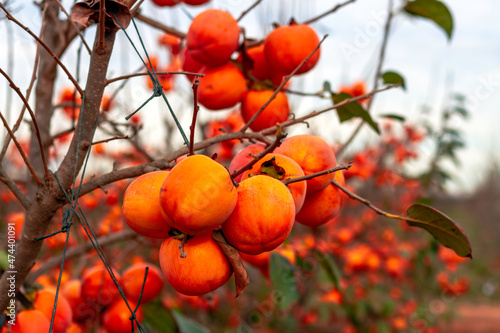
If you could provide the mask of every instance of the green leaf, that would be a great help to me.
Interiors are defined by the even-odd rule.
[[[297,290],[297,282],[294,273],[294,268],[287,258],[273,252],[270,256],[270,272],[271,282],[277,302],[282,310],[286,309],[299,298],[299,294]]]
[[[328,81],[324,81],[323,86],[323,90],[326,92],[330,92],[332,91],[330,82]]]
[[[332,257],[326,253],[323,253],[317,250],[314,250],[315,256],[317,258],[321,258],[320,262],[322,266],[325,270],[326,271],[329,278],[333,283],[337,289],[337,290],[342,291],[342,288],[340,284],[341,276],[340,270]]]
[[[405,121],[405,117],[399,115],[393,114],[381,114],[383,115],[379,115],[379,117],[386,118],[388,118],[403,122]]]
[[[176,325],[174,320],[171,314],[165,308],[160,302],[151,302],[140,306],[143,308],[144,318],[144,322],[154,329],[159,332],[176,332]]]
[[[398,84],[400,83],[403,90],[406,90],[405,81],[404,79],[399,73],[391,71],[388,71],[382,74],[382,76],[383,82],[386,84]]]
[[[357,102],[351,102],[337,108],[338,115],[341,123],[355,117],[358,117],[362,119],[369,125],[380,135],[379,125],[375,122],[374,122],[369,113]],[[335,105],[347,99],[352,98],[352,96],[346,93],[340,93],[338,94],[332,94],[332,98]]]
[[[186,317],[179,312],[175,311],[174,310],[173,315],[173,316],[179,327],[179,331],[182,333],[209,333],[211,332],[207,329],[209,328],[204,327],[200,324]]]
[[[448,39],[450,40],[452,36],[453,30],[453,18],[447,6],[440,1],[434,0],[416,0],[414,1],[409,1],[404,8],[404,9],[408,14],[428,19],[432,21],[442,28],[447,35]]]
[[[412,219],[407,221],[408,225],[425,229],[427,231],[441,244],[454,250],[459,256],[472,258],[472,251],[469,240],[460,226],[451,219],[439,211],[429,206],[419,204],[415,204],[407,208],[406,215]]]

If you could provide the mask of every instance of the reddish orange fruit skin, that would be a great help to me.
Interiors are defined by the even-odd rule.
[[[279,92],[275,97],[249,127],[255,132],[274,126],[278,123],[282,123],[287,120],[290,113],[288,99],[283,92]],[[241,108],[242,115],[245,122],[249,121],[269,99],[274,93],[274,91],[268,90],[264,90],[260,91],[256,90],[251,90],[243,97]]]
[[[251,71],[251,75],[257,79],[261,81],[268,79],[270,79],[273,84],[277,85],[281,82],[283,78],[282,74],[276,72],[273,68],[268,62],[264,52],[264,44],[248,49],[247,52],[248,55],[253,62],[253,67]]]
[[[174,6],[178,3],[177,2],[176,0],[152,0],[152,2],[156,4],[156,5],[161,7],[166,6]]]
[[[250,155],[256,155],[260,153],[265,150],[265,146],[261,144],[253,144],[244,148],[235,155],[232,160],[229,166],[229,170],[231,174],[233,173],[251,161],[254,158]],[[235,182],[240,182],[242,178],[243,174],[241,174],[234,178]]]
[[[144,287],[141,300],[141,304],[147,303],[159,295],[164,285],[162,274],[160,270],[157,266],[147,263],[136,263],[123,272],[122,281],[124,291],[127,298],[136,303],[139,301],[143,284],[144,284]],[[149,267],[145,285],[144,283],[145,271],[146,267]]]
[[[184,245],[184,250],[187,256],[181,259],[179,246],[181,241],[172,237],[165,240],[162,244],[160,249],[159,258],[161,269],[166,279],[173,288],[179,293],[190,296],[199,296],[215,290],[223,285],[228,281],[232,274],[232,268],[223,252],[211,236],[212,232],[195,236]]]
[[[284,140],[280,147],[275,150],[275,153],[282,154],[291,158],[299,164],[303,170],[305,175],[308,175],[333,168],[337,165],[334,153],[326,141],[319,137],[312,135],[297,135]],[[330,184],[334,177],[332,173],[307,180],[307,195],[323,190]]]
[[[295,214],[295,207],[292,196],[288,188],[282,182],[271,177],[261,175],[257,175],[240,182],[238,189],[238,202],[233,212],[222,226],[223,233],[230,244],[240,251],[249,254],[255,255],[266,251],[270,251],[282,244],[289,234],[293,226]]]
[[[307,195],[301,211],[296,215],[296,221],[302,224],[313,228],[325,224],[333,219],[340,211],[342,203],[342,194],[340,190],[332,184],[330,184],[322,191]],[[341,171],[337,171],[335,174],[335,180],[343,186],[344,180],[343,175]]]
[[[124,195],[122,210],[125,221],[135,232],[148,237],[165,239],[168,235],[170,228],[168,217],[164,217],[161,212],[159,201],[160,190],[163,183],[170,171],[155,171],[143,175],[135,179],[127,188]]]
[[[53,328],[53,332],[58,333],[64,333],[70,325],[73,320],[73,316],[71,307],[68,301],[63,295],[59,294],[58,297],[56,313],[54,320]],[[56,291],[52,288],[45,288],[38,291],[33,305],[35,310],[39,310],[50,321],[52,317],[53,308],[54,304]]]
[[[204,155],[192,155],[183,160],[172,169],[162,185],[160,193],[160,204],[165,214],[170,217],[172,227],[191,235],[198,234],[212,230],[224,222],[234,209],[237,201],[237,194],[228,172],[223,166]]]
[[[271,66],[280,72],[286,75],[291,73],[314,49],[319,43],[319,39],[316,33],[309,25],[297,25],[281,26],[272,31],[266,38],[264,42],[264,51],[267,59]],[[304,65],[300,68],[296,74],[305,73],[315,66],[319,59],[320,53],[320,49],[318,49]]]
[[[66,298],[72,309],[73,319],[75,322],[92,321],[98,317],[99,311],[98,306],[95,304],[92,305],[83,299],[81,294],[82,282],[83,281],[75,279],[66,282],[62,285],[61,292]]]
[[[92,267],[85,272],[83,276],[81,293],[84,300],[91,304],[95,304],[99,306],[106,306],[111,304],[119,294],[118,290],[108,272],[102,265]],[[114,269],[113,272],[119,283],[121,282],[121,276]]]
[[[239,43],[239,29],[238,22],[228,12],[218,9],[208,9],[194,17],[186,35],[186,43],[188,51],[193,58],[197,61],[211,67],[220,66],[226,63],[230,60],[232,53],[238,49]]]
[[[200,71],[201,69],[205,67],[205,65],[197,61],[191,56],[187,50],[188,49],[184,49],[182,52],[182,68],[184,71],[196,73]],[[194,82],[196,76],[192,75],[186,75],[186,77],[189,81]]]
[[[16,317],[15,325],[10,326],[10,333],[44,333],[49,331],[50,326],[50,322],[41,311],[37,310],[25,310],[18,313]],[[5,327],[2,328],[2,332],[8,333],[8,329]]]
[[[107,333],[124,333],[132,331],[131,326],[132,328],[131,320],[129,319],[131,315],[130,311],[125,302],[121,297],[112,304],[107,308],[106,308],[102,314],[102,324],[106,329]],[[135,313],[138,322],[142,322],[143,316],[142,309],[139,307]],[[135,310],[136,306],[135,302],[128,301],[129,305],[132,310]],[[134,327],[137,328],[136,322],[134,320]]]
[[[200,83],[198,87],[198,100],[201,105],[210,110],[219,110],[229,108],[234,106],[242,100],[247,90],[246,79],[238,67],[231,62],[219,67],[205,67],[200,72],[206,75],[200,78]]]
[[[275,158],[275,162],[277,166],[282,167],[285,171],[284,175],[280,180],[288,178],[295,178],[304,176],[304,173],[301,167],[292,159],[284,155],[271,153],[266,155],[243,174],[242,180],[249,178],[253,174],[257,174],[261,171],[261,167],[263,163],[272,159]],[[292,195],[294,201],[296,213],[299,212],[303,205],[306,195],[307,184],[306,181],[299,181],[301,182],[292,183],[288,185],[288,187]]]

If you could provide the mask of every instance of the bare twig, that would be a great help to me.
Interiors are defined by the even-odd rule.
[[[250,119],[242,128],[239,132],[245,132],[263,111],[267,107],[280,91],[283,87],[297,72],[312,56],[319,48],[324,41],[329,35],[325,35],[323,38],[308,56],[288,75],[285,77],[275,90],[271,97],[267,101]]]
[[[26,282],[29,285],[33,284],[38,277],[54,268],[58,267],[60,265],[62,258],[64,254],[60,254],[56,256],[53,256],[44,263],[40,268],[33,272],[27,277]],[[102,246],[105,246],[111,244],[121,241],[128,240],[136,238],[138,234],[132,230],[128,229],[120,232],[100,237],[95,240]],[[74,247],[68,248],[65,255],[65,260],[70,260],[76,258],[93,250],[94,248],[92,243],[93,242],[89,241]]]
[[[390,85],[386,86],[386,87],[375,90],[363,95],[346,99],[330,107],[317,111],[313,111],[306,115],[302,117],[298,118],[290,119],[279,125],[283,128],[288,127],[298,123],[302,123],[306,120],[312,118],[329,111],[333,110],[350,103],[356,101],[373,96],[377,93],[384,91],[401,86],[399,82],[398,84]],[[267,129],[262,130],[260,133],[268,135],[276,131],[277,127],[278,126],[274,126]]]
[[[378,88],[379,80],[381,73],[387,47],[388,38],[392,21],[394,15],[393,10],[393,0],[388,0],[388,16],[385,23],[384,32],[382,43],[380,50],[377,67],[375,75],[373,89],[375,90]],[[341,147],[337,153],[338,158],[342,156],[346,149],[352,142],[358,134],[363,126],[365,121],[361,120],[358,125],[353,132],[346,141]],[[371,98],[367,107],[367,112],[371,112],[370,111],[374,98]]]
[[[80,29],[76,24],[71,18],[70,14],[69,14],[61,3],[60,0],[56,0],[64,14],[66,15],[67,19],[71,24],[74,28],[88,52],[89,56],[91,53],[91,49],[84,38],[83,34],[81,33]]]
[[[28,200],[24,194],[14,181],[9,177],[7,175],[1,166],[0,167],[0,176],[1,180],[9,189],[16,198],[26,210],[29,208],[30,204],[29,200]]]
[[[30,34],[52,57],[63,70],[74,85],[81,95],[83,95],[83,91],[82,89],[66,67],[51,49],[47,46],[48,45],[32,32],[29,28],[25,26],[12,16],[8,10],[4,6],[1,2],[0,4],[0,8],[3,9],[6,14],[6,18],[15,23],[20,27]]]
[[[125,139],[130,139],[128,135],[124,136],[117,136],[110,138],[98,141],[92,142],[92,145],[96,145],[109,142],[111,141]]]
[[[106,81],[106,85],[108,85],[117,81],[121,80],[125,80],[134,77],[151,75],[149,73],[145,72],[143,73],[137,73],[120,76]],[[182,71],[172,71],[170,72],[155,72],[157,76],[158,75],[167,75],[176,74],[191,75],[195,76],[204,77],[205,75],[206,74],[190,72]]]
[[[142,15],[143,14],[136,13],[134,17],[147,24],[153,27],[180,38],[183,39],[185,38],[186,34],[174,28],[165,25],[157,21]]]
[[[335,12],[341,8],[347,5],[356,1],[357,0],[349,0],[345,2],[338,4],[330,10],[317,16],[310,19],[302,23],[303,24],[310,24],[319,20],[326,16],[331,14]]]
[[[288,185],[295,182],[304,181],[317,177],[332,173],[342,170],[348,170],[352,165],[352,161],[351,161],[346,164],[342,164],[334,168],[332,168],[315,173],[299,177],[293,178],[287,178],[282,180],[283,185]]]
[[[197,90],[198,92],[199,80],[197,75],[194,82],[192,86],[193,94],[193,103],[194,107],[192,121],[190,128],[190,141],[189,152],[189,156],[194,155],[194,138],[196,123],[198,112],[199,112],[198,97]]]
[[[352,199],[358,201],[362,203],[374,211],[378,214],[388,218],[401,220],[406,221],[418,222],[421,223],[426,221],[419,220],[411,218],[411,217],[392,214],[385,211],[379,208],[374,205],[368,200],[350,191],[346,188],[338,183],[334,180],[332,180],[332,184],[344,192],[348,196]]]
[[[28,168],[33,178],[39,185],[43,184],[43,183],[37,175],[30,162],[29,161],[27,156],[22,147],[15,136],[15,135],[10,128],[6,120],[1,112],[0,113],[0,117],[3,123],[5,128],[7,129],[8,133],[13,141],[22,157],[24,162]]]
[[[237,20],[238,22],[246,15],[252,10],[259,4],[263,1],[262,0],[258,0],[254,2],[249,8],[242,12],[240,16],[239,16]]]
[[[36,137],[37,137],[41,153],[42,161],[45,175],[45,179],[49,179],[49,172],[46,157],[44,152],[44,148],[37,121],[34,113],[29,104],[27,100],[21,92],[18,86],[16,86],[10,77],[0,68],[0,72],[8,81],[11,88],[16,92],[23,102],[27,109],[31,117],[35,132]],[[13,140],[14,132],[9,129],[9,134]],[[6,127],[8,126],[5,119],[4,124]],[[3,121],[3,116],[2,119]]]

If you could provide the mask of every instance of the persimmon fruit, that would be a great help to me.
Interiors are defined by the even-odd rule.
[[[205,155],[192,155],[179,162],[170,172],[161,186],[160,195],[160,204],[163,211],[171,220],[170,225],[184,233],[192,235],[210,231],[217,227],[225,221],[234,209],[238,198],[236,189],[227,170],[220,164]]]
[[[161,271],[157,266],[147,263],[136,263],[125,270],[122,275],[122,279],[123,289],[127,298],[136,303],[138,303],[141,295],[141,291],[144,284],[141,300],[141,304],[147,303],[159,295],[164,285],[163,279]],[[145,284],[144,279],[146,267],[149,267]]]
[[[287,120],[290,113],[290,109],[288,99],[284,93],[280,91],[275,97],[264,109],[261,113],[249,127],[254,131],[260,131],[275,125],[278,123],[282,123]],[[271,90],[250,90],[245,95],[242,101],[241,108],[242,115],[245,122],[248,122],[271,97],[275,92]]]
[[[238,185],[238,201],[232,213],[222,226],[222,230],[228,242],[234,247],[240,251],[249,254],[259,254],[266,251],[270,251],[282,244],[289,234],[293,226],[295,215],[295,207],[292,195],[287,187],[280,181],[271,177],[262,175],[258,175],[244,180]]]
[[[179,293],[190,296],[199,296],[215,290],[223,285],[228,281],[232,274],[232,268],[225,255],[219,246],[212,238],[212,232],[197,235],[187,241],[182,248],[187,256],[181,259],[179,246],[182,240],[172,237],[168,238],[162,243],[159,254],[159,258],[161,269],[168,283]]]
[[[223,10],[217,9],[207,9],[194,17],[186,35],[186,44],[189,54],[197,61],[211,67],[220,66],[226,64],[230,59],[232,54],[238,49],[239,43],[239,28],[238,23],[231,14]]]
[[[170,231],[169,218],[163,215],[161,211],[159,198],[161,186],[170,171],[155,171],[139,176],[126,188],[123,200],[122,213],[125,221],[135,232],[148,237],[165,239]]]

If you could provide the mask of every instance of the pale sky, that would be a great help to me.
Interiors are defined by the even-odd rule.
[[[463,192],[471,189],[479,181],[493,158],[500,160],[500,136],[497,127],[500,123],[500,27],[499,23],[500,2],[483,0],[473,2],[464,0],[445,1],[453,13],[455,27],[451,43],[439,28],[428,21],[400,16],[396,17],[390,37],[384,69],[397,71],[405,77],[408,91],[394,90],[378,95],[373,106],[372,114],[394,113],[403,115],[410,121],[420,119],[423,104],[430,106],[436,120],[450,91],[466,95],[471,116],[467,121],[458,121],[456,126],[465,132],[466,147],[459,155],[462,165],[459,169],[449,166],[456,179],[447,186],[451,192]],[[382,36],[387,1],[360,0],[313,24],[319,35],[330,34],[322,47],[322,53],[317,69],[295,80],[294,87],[310,92],[321,90],[323,80],[329,80],[334,88],[363,78],[371,86]],[[285,24],[292,15],[300,22],[326,11],[339,2],[322,0],[264,0],[256,9],[241,21],[249,37],[262,38],[272,29],[270,22]],[[5,20],[0,20],[0,46],[3,51],[12,46],[15,53],[14,81],[25,91],[31,73],[35,44],[25,32],[11,24],[13,45],[8,37]],[[146,0],[142,13],[186,32],[190,21],[186,12],[193,15],[207,7],[157,8]],[[134,71],[141,65],[121,32],[113,56],[108,77]],[[17,0],[11,8],[17,8],[16,17],[37,33],[41,27],[38,9],[31,2]],[[345,140],[350,134],[354,124],[339,126],[335,116],[326,116],[317,120],[325,130],[324,136],[332,142]],[[144,80],[133,81],[121,103],[132,110],[143,102],[149,93],[145,90]],[[291,101],[297,114],[303,114],[329,104],[325,101],[293,97]],[[253,1],[235,0],[211,0],[214,7],[228,10],[236,17]],[[180,82],[179,91],[170,96],[175,109],[192,109],[185,97],[190,92],[188,85]],[[159,32],[139,23],[139,29],[149,50],[154,50]],[[351,147],[354,152],[376,137],[367,125]],[[423,159],[408,166],[410,170],[420,170],[432,152],[432,146],[424,143],[420,151]],[[62,60],[71,71],[76,68],[75,52],[78,44],[74,43]],[[152,139],[163,134],[155,126],[159,121],[153,117],[144,124]],[[0,110],[5,111],[6,80],[0,81]],[[0,52],[0,68],[7,69],[7,51]],[[17,113],[20,107],[20,101],[12,95],[12,112]],[[158,104],[153,104],[142,112],[157,114]],[[184,127],[189,128],[190,113],[180,117]],[[82,58],[82,77],[84,77],[88,63],[88,55]],[[90,45],[93,39],[94,29],[89,29],[85,36]],[[68,85],[67,79],[59,74],[58,86]],[[356,52],[347,55],[345,51],[345,45],[353,46]],[[72,0],[63,1],[67,9]],[[131,26],[127,31],[135,37]],[[397,8],[401,6],[401,1],[395,1]]]

